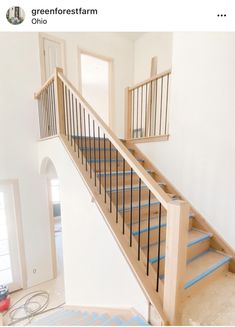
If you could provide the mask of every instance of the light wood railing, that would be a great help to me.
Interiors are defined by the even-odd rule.
[[[125,138],[129,140],[131,139],[137,142],[144,142],[153,141],[156,139],[168,139],[169,129],[169,97],[170,81],[171,69],[146,80],[131,87],[127,87],[125,91],[126,92],[125,96],[126,100],[125,111],[126,115],[125,120]]]
[[[145,290],[147,295],[160,314],[164,323],[176,324],[179,320],[181,297],[185,280],[188,220],[189,214],[189,207],[186,202],[173,200],[151,176],[99,116],[96,112],[79,93],[63,74],[61,69],[57,68],[54,74],[34,96],[38,101],[39,119],[41,139],[45,139],[49,137],[59,136],[82,168],[89,182],[89,187],[97,189],[95,194],[97,202],[102,201],[108,208],[110,214],[114,218],[113,224],[121,224],[121,232],[128,240],[129,246],[133,248],[134,241],[132,231],[132,197],[130,202],[130,216],[127,225],[127,218],[125,214],[125,209],[129,204],[125,203],[125,172],[130,175],[131,189],[133,185],[133,178],[137,179],[139,187],[139,228],[140,230],[141,216],[140,206],[141,200],[141,186],[145,186],[148,190],[148,205],[149,209],[152,201],[159,203],[158,220],[159,218],[158,245],[161,240],[161,215],[166,214],[167,225],[166,232],[166,246],[164,283],[160,271],[160,250],[158,250],[158,258],[156,280],[152,285],[153,292],[146,286]],[[150,272],[149,255],[147,255],[147,260],[145,264],[145,276],[136,269],[141,285],[145,285],[144,279],[153,278]],[[140,261],[141,253],[141,241],[140,236],[136,243],[136,262]],[[117,191],[122,182],[123,194],[122,203],[118,203]],[[148,246],[147,253],[149,254],[150,245],[149,241],[150,229],[150,210],[148,210]],[[120,173],[119,162],[121,162],[123,174],[120,181]],[[160,288],[164,289],[162,293],[163,299],[159,301]],[[116,193],[112,194],[112,188],[116,189]],[[123,210],[120,214],[120,205]]]

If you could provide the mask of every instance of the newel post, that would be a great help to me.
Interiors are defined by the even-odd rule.
[[[132,114],[132,91],[128,88],[130,87],[126,87],[125,90],[125,139],[129,139],[132,138],[132,134],[131,136],[132,130],[131,116]]]
[[[168,318],[171,325],[179,325],[181,316],[181,308],[183,296],[184,286],[186,279],[187,250],[189,219],[189,205],[186,201],[175,200],[168,203],[167,218],[166,243],[165,272],[164,286],[163,309]]]
[[[56,112],[57,130],[57,134],[65,134],[65,114],[64,110],[63,93],[63,85],[58,75],[58,73],[63,73],[63,69],[61,68],[56,67],[55,70],[54,82],[55,90],[55,100]]]

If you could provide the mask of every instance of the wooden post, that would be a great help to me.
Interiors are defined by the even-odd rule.
[[[182,297],[186,280],[186,271],[187,249],[188,236],[189,218],[189,206],[187,202],[176,200],[177,201],[172,201],[168,204],[167,219],[166,242],[165,272],[164,285],[163,309],[171,325],[177,325],[180,323],[181,313]]]
[[[65,135],[65,116],[63,98],[63,86],[61,81],[58,76],[58,73],[63,73],[63,69],[61,68],[56,67],[55,70],[55,81],[54,79],[55,87],[55,99],[56,111],[57,129],[57,133],[58,135],[61,134]]]
[[[131,139],[132,137],[132,124],[131,120],[132,112],[132,91],[129,90],[129,87],[126,87],[125,90],[125,139]]]

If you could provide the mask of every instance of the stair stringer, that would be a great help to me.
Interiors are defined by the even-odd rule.
[[[77,191],[82,190],[79,195],[86,199],[76,201],[76,207],[88,206],[84,201],[89,202],[87,214],[87,220],[93,212],[97,218],[89,227],[95,228],[93,224],[102,224],[102,231],[107,239],[106,245],[109,249],[112,248],[115,253],[115,261],[118,260],[119,264],[118,276],[112,264],[105,267],[110,270],[109,276],[112,276],[112,293],[122,293],[122,298],[121,303],[116,303],[114,299],[110,300],[107,296],[104,304],[105,291],[108,286],[102,292],[99,288],[99,283],[105,282],[100,280],[97,283],[91,282],[92,292],[100,292],[102,299],[101,306],[109,306],[116,307],[127,301],[125,298],[131,299],[125,306],[139,307],[140,302],[145,309],[140,313],[148,320],[147,314],[148,304],[146,298],[152,303],[159,314],[161,325],[167,324],[167,319],[163,311],[161,298],[156,292],[150,279],[146,275],[143,264],[137,261],[133,253],[133,249],[129,248],[125,235],[120,234],[120,228],[115,222],[107,207],[104,203],[103,196],[99,194],[97,189],[93,187],[93,182],[85,168],[78,159],[66,137],[62,135],[60,137],[56,137],[39,142],[39,158],[41,163],[45,157],[49,157],[55,165],[61,184],[61,194],[62,198],[61,205],[63,236],[65,272],[65,280],[66,300],[67,304],[94,306],[98,301],[94,303],[88,299],[84,301],[84,293],[80,296],[75,295],[73,282],[79,275],[79,269],[76,267],[77,274],[71,271],[75,266],[76,260],[72,261],[68,259],[71,250],[73,251],[69,244],[74,240],[78,252],[74,251],[80,259],[80,264],[83,259],[82,255],[85,247],[80,241],[78,235],[74,238],[74,222],[76,218],[74,215],[76,211],[75,209],[73,213],[73,218],[69,217],[69,205],[73,205],[73,201],[67,199],[64,193],[75,191],[74,184],[78,184]],[[94,267],[89,269],[84,275],[84,282],[89,278],[89,273],[91,269],[96,279],[98,266]],[[108,226],[117,243],[112,242],[110,238],[110,233],[107,233],[104,222]],[[68,173],[73,170],[72,178],[68,184]],[[101,250],[96,256],[104,256]],[[81,251],[77,245],[77,241],[83,249]],[[80,224],[76,227],[87,226],[82,224],[80,219]],[[94,254],[98,247],[95,244]],[[120,278],[120,271],[124,277]],[[81,282],[76,286],[83,286]],[[83,236],[84,230],[79,235]],[[89,293],[87,288],[84,292]],[[87,259],[83,265],[87,264]],[[71,236],[71,227],[73,231]],[[128,296],[124,294],[128,292]],[[123,260],[123,255],[126,260]],[[79,217],[79,210],[77,214]],[[96,206],[92,203],[95,202]]]
[[[227,254],[227,255],[231,256],[232,259],[229,264],[229,270],[235,274],[235,252],[233,248],[226,242],[216,229],[213,228],[210,224],[192,205],[173,185],[151,161],[133,142],[124,140],[123,142],[126,147],[134,150],[135,154],[139,157],[144,159],[146,169],[150,169],[154,172],[153,175],[156,179],[167,184],[167,188],[170,193],[178,195],[181,199],[189,203],[191,212],[194,214],[194,227],[205,231],[214,234],[210,242],[211,246],[217,250]]]

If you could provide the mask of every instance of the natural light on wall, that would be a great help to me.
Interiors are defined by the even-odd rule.
[[[59,203],[60,201],[60,192],[59,188],[60,188],[59,180],[57,179],[52,179],[51,182],[51,190],[52,202],[55,203]]]
[[[81,53],[81,71],[82,93],[83,96],[103,120],[109,125],[109,63],[94,56],[89,55]]]

